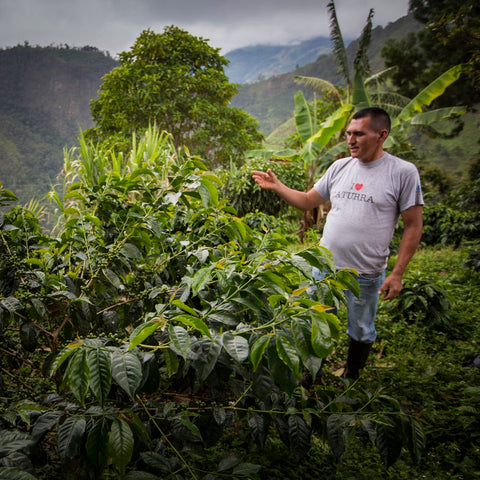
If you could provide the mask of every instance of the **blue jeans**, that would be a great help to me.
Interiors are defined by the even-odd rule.
[[[379,298],[379,290],[385,278],[385,271],[374,274],[362,274],[355,277],[360,287],[360,296],[356,297],[350,290],[345,291],[347,303],[347,333],[350,338],[359,342],[366,343],[373,343],[376,338],[375,320]],[[326,275],[315,266],[313,269],[313,277],[317,280],[322,280]]]

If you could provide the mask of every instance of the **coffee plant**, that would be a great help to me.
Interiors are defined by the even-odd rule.
[[[258,230],[246,223],[219,193],[220,179],[206,170],[200,159],[175,148],[170,136],[151,128],[126,156],[82,141],[79,148],[66,153],[62,186],[49,194],[58,212],[51,236],[43,233],[36,211],[16,207],[3,215],[0,231],[1,279],[0,316],[4,330],[3,351],[14,347],[5,343],[18,332],[24,349],[47,352],[43,371],[55,381],[57,391],[10,404],[2,413],[0,437],[0,478],[35,479],[36,469],[47,448],[56,447],[59,477],[74,478],[178,479],[259,478],[262,464],[250,461],[252,453],[264,447],[269,437],[277,436],[299,461],[308,453],[313,435],[328,444],[338,458],[350,442],[360,438],[376,446],[385,465],[393,465],[404,447],[418,460],[425,440],[418,421],[402,412],[399,403],[379,390],[372,392],[356,383],[339,380],[339,386],[303,385],[303,374],[320,375],[323,360],[331,353],[343,327],[331,310],[344,302],[344,290],[359,288],[349,271],[336,271],[330,252],[318,245],[293,251],[287,239],[263,225]],[[328,272],[325,280],[315,282],[310,271],[314,266]]]

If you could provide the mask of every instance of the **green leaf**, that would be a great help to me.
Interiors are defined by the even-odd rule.
[[[0,430],[0,458],[7,456],[12,453],[31,447],[36,443],[36,439],[27,434],[22,432],[16,431]]]
[[[203,289],[206,284],[212,279],[212,272],[215,268],[215,264],[208,265],[210,266],[200,268],[195,274],[192,279],[191,283],[192,293],[197,295],[199,291]]]
[[[124,287],[122,281],[118,275],[110,269],[106,268],[105,267],[102,271],[103,274],[109,283],[111,283],[115,288],[120,289]]]
[[[352,104],[355,105],[356,111],[370,106],[370,102],[368,94],[365,85],[364,78],[360,73],[356,71],[354,77],[352,87]]]
[[[267,434],[268,423],[266,421],[264,416],[256,412],[249,412],[247,421],[250,429],[251,434],[257,444],[263,449],[265,445],[265,442]]]
[[[325,147],[332,137],[343,129],[354,107],[352,104],[346,104],[338,109],[328,117],[322,124],[320,129],[312,137],[308,139],[308,143],[315,143],[321,146],[322,148]]]
[[[115,419],[112,423],[109,435],[108,448],[112,461],[122,475],[125,473],[125,467],[130,461],[133,453],[134,439],[131,429],[128,423],[121,419]]]
[[[54,361],[50,369],[50,373],[51,375],[57,371],[61,366],[82,344],[76,342],[71,344],[66,347],[56,356]]]
[[[194,328],[207,337],[213,339],[210,331],[206,324],[202,320],[197,317],[185,314],[181,314],[171,318],[173,320],[178,321],[184,324]]]
[[[409,121],[413,116],[416,113],[422,112],[424,106],[429,106],[431,102],[443,94],[446,88],[456,81],[457,81],[461,74],[466,71],[466,65],[460,64],[451,68],[439,76],[424,89],[406,105],[392,123],[392,129],[396,128],[403,122]]]
[[[256,371],[264,355],[266,349],[269,343],[272,336],[268,335],[263,335],[255,341],[251,348],[250,357],[253,366],[253,370]]]
[[[261,470],[262,466],[257,464],[249,463],[242,463],[237,466],[234,469],[232,473],[235,477],[235,475],[244,476],[248,477],[250,475],[255,475]]]
[[[288,418],[288,431],[290,440],[290,444],[297,460],[302,459],[308,452],[311,445],[310,441],[311,431],[302,417],[298,415],[290,415]]]
[[[198,313],[192,308],[187,305],[182,301],[178,299],[175,299],[171,301],[172,305],[176,306],[182,310],[195,317],[198,317]]]
[[[297,131],[302,142],[306,142],[314,133],[314,126],[313,121],[308,103],[306,100],[302,91],[298,91],[295,95],[294,99],[295,103],[295,119],[296,123]]]
[[[23,471],[16,467],[0,467],[0,480],[36,480],[38,478],[27,472]]]
[[[463,114],[467,111],[466,107],[447,107],[420,113],[411,118],[411,125],[429,125],[436,122],[454,117],[457,117]]]
[[[182,327],[169,325],[168,328],[169,336],[172,346],[176,352],[180,355],[186,360],[190,352],[191,346],[191,340],[190,336],[186,330]]]
[[[100,348],[96,348],[89,351],[87,358],[88,367],[90,371],[90,388],[99,403],[103,407],[110,391],[112,375],[111,372],[111,359],[110,355]]]
[[[64,421],[60,426],[58,432],[57,441],[58,451],[63,463],[67,463],[71,460],[80,455],[81,448],[83,444],[83,437],[86,427],[86,422],[85,418],[78,416],[71,416]]]
[[[315,378],[322,365],[322,358],[317,357],[313,349],[311,340],[312,332],[311,324],[305,320],[301,319],[298,319],[292,322],[292,332],[296,348],[300,355],[301,360],[312,376],[312,378]]]
[[[23,305],[21,303],[17,298],[13,297],[8,297],[0,301],[0,306],[1,306],[11,313],[13,313],[19,310],[23,309]]]
[[[385,425],[381,423],[377,423],[376,428],[376,446],[380,453],[383,463],[387,466],[393,465],[399,457],[402,449],[402,439],[399,432],[394,428],[392,424],[388,425]]]
[[[208,179],[204,175],[200,180],[199,192],[201,196],[203,204],[205,208],[212,207],[218,207],[218,190],[214,184]]]
[[[300,360],[296,350],[294,346],[286,337],[281,335],[277,335],[276,340],[276,346],[277,352],[279,357],[286,366],[293,372],[298,376],[300,372],[299,373]]]
[[[219,472],[221,472],[226,471],[235,467],[241,463],[241,458],[234,453],[230,453],[229,455],[221,459],[218,465],[217,470]]]
[[[249,345],[247,340],[243,337],[239,335],[234,335],[230,332],[225,332],[222,337],[222,343],[227,352],[232,358],[240,363],[247,359],[249,355]]]
[[[150,321],[140,325],[135,328],[132,332],[130,336],[128,350],[131,350],[143,342],[147,338],[151,336],[156,330],[165,326],[166,320],[162,318],[156,317]]]
[[[106,466],[108,461],[109,424],[107,420],[103,417],[98,419],[90,430],[88,434],[85,446],[88,459],[90,460],[95,467],[96,472],[101,473]]]
[[[60,418],[63,416],[63,412],[59,410],[55,411],[48,411],[42,414],[35,422],[32,429],[32,437],[36,439],[40,439],[41,438],[54,427],[55,427]]]
[[[327,321],[322,318],[314,317],[312,320],[312,345],[315,353],[318,357],[322,358],[326,358],[331,351],[333,345],[331,339],[331,332],[330,327]]]
[[[190,421],[187,417],[183,416],[180,419],[181,424],[187,428],[193,435],[203,441],[201,433],[197,425],[196,425]]]
[[[84,405],[84,401],[88,390],[90,377],[90,373],[87,360],[87,352],[86,348],[78,348],[70,360],[65,373],[65,383],[80,404]]]
[[[349,419],[344,416],[336,414],[333,414],[328,417],[327,422],[327,435],[330,447],[338,460],[342,456],[345,450],[345,445],[343,435],[345,421]]]
[[[136,392],[142,380],[142,368],[141,363],[137,356],[132,352],[124,352],[116,350],[111,353],[111,360],[112,378],[129,396],[133,400]]]
[[[178,372],[179,364],[179,360],[176,354],[170,349],[164,349],[163,351],[163,355],[165,363],[167,367],[168,373],[169,375],[173,375]]]

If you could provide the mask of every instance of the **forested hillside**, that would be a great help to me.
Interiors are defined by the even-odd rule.
[[[92,125],[89,104],[90,100],[96,97],[102,76],[116,66],[117,62],[94,47],[84,47],[80,49],[49,47],[33,47],[26,45],[0,51],[0,180],[6,188],[15,192],[22,203],[33,197],[40,198],[46,193],[60,171],[63,161],[63,147],[75,145],[79,131]]]

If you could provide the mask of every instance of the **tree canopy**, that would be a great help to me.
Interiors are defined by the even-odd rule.
[[[174,26],[168,26],[161,35],[147,29],[142,32],[131,49],[119,55],[120,66],[105,76],[98,99],[91,101],[91,109],[96,128],[87,131],[87,137],[103,140],[111,137],[123,139],[130,138],[133,131],[140,133],[151,124],[155,123],[158,128],[172,134],[177,146],[186,146],[194,154],[199,155],[211,166],[226,164],[232,159],[239,160],[245,151],[255,146],[263,137],[257,128],[257,122],[244,111],[229,106],[231,99],[237,92],[237,86],[229,82],[223,68],[229,62],[201,37],[196,37]]]
[[[425,28],[416,34],[412,33],[405,40],[388,40],[382,51],[386,66],[396,66],[397,70],[393,77],[394,84],[398,87],[398,92],[408,97],[416,93],[421,86],[431,82],[440,73],[457,64],[469,63],[472,67],[469,75],[465,76],[438,100],[438,106],[461,103],[470,106],[480,102],[479,80],[480,76],[480,38],[478,34],[480,27],[480,3],[476,0],[410,0],[410,10],[416,19],[425,24]]]

